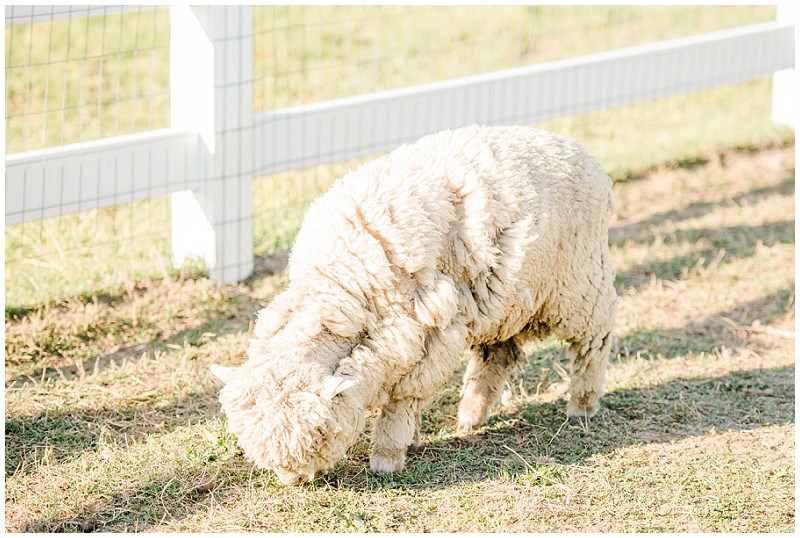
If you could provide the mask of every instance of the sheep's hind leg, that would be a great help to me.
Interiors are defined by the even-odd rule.
[[[525,360],[524,354],[513,338],[502,342],[489,345],[476,345],[469,349],[470,359],[464,377],[458,414],[458,432],[465,432],[482,425],[487,419],[492,407],[499,399],[504,385],[514,368]]]
[[[391,402],[384,407],[380,416],[376,419],[372,439],[372,451],[370,459],[370,467],[373,472],[382,473],[389,473],[401,471],[405,465],[405,459],[408,452],[416,450],[419,445],[419,421],[421,402],[411,397]]]
[[[611,331],[615,322],[619,300],[614,287],[614,274],[608,261],[608,251],[604,249],[600,265],[604,271],[598,287],[598,293],[592,303],[588,303],[592,298],[584,298],[583,302],[574,303],[575,309],[571,312],[564,312],[561,316],[565,323],[554,328],[555,335],[570,343],[567,351],[571,372],[569,388],[570,397],[567,407],[567,418],[572,423],[587,422],[598,410],[603,391],[604,380],[612,345]],[[598,280],[596,276],[591,281]]]
[[[578,423],[594,416],[599,407],[599,401],[603,393],[604,380],[612,342],[611,333],[604,333],[587,342],[571,342],[567,352],[570,360],[571,370],[571,376],[569,389],[570,397],[567,408],[567,415],[570,423]]]

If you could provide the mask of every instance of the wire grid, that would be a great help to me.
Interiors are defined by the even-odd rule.
[[[767,6],[655,6],[651,7],[555,6],[253,6],[253,102],[256,113],[558,59],[759,22],[774,19],[775,9]],[[6,151],[15,152],[169,126],[169,16],[166,9],[145,9],[129,12],[108,6],[99,16],[94,6],[91,15],[6,27]],[[171,272],[169,257],[169,199],[162,198],[14,226],[6,229],[6,287],[8,304],[27,304],[116,286],[142,276]],[[262,177],[254,181],[254,224],[257,256],[288,249],[310,201],[363,159]],[[595,140],[618,136],[597,128],[593,118],[607,118],[608,112],[543,124],[574,136],[592,150]],[[660,104],[636,106],[622,111],[649,128],[660,119],[659,107],[683,107],[687,102],[662,100]],[[683,118],[661,126],[654,142],[670,137],[671,129],[701,128],[706,119],[696,114],[689,124]],[[736,108],[736,99],[725,93],[715,101],[728,111]],[[741,93],[769,91],[763,82],[742,86]],[[607,148],[596,145],[602,161]]]
[[[774,8],[746,9],[729,6],[340,6],[263,6],[254,8],[254,107],[256,111],[270,110],[538,63],[751,24],[754,16],[764,21],[774,19]]]
[[[776,17],[774,7],[700,6],[269,6],[254,8],[254,109],[267,111],[528,65],[772,20]],[[261,255],[289,248],[311,199],[325,192],[334,180],[367,159],[358,159],[260,178],[254,183],[255,253]],[[645,130],[661,121],[660,132],[683,128],[680,121],[699,122],[700,133],[706,120],[702,113],[665,126],[665,115],[650,115],[647,110],[657,110],[659,104],[625,108],[631,119],[648,117],[651,123],[642,126]],[[592,118],[604,115],[593,115],[540,125],[571,134],[592,149]],[[730,97],[713,97],[715,104],[731,103]],[[619,153],[600,146],[596,150],[615,157]],[[419,111],[413,122],[425,122],[425,111]],[[654,157],[669,154],[662,147],[660,152],[645,152]],[[679,107],[686,103],[664,100]]]
[[[169,126],[169,10],[112,6],[51,6],[52,20],[22,20],[11,5],[10,12],[15,24],[6,25],[6,154],[10,154],[150,130]],[[40,302],[83,292],[112,287],[141,276],[159,274],[168,270],[169,234],[169,198],[161,197],[141,202],[98,209],[6,227],[6,301],[10,305]]]
[[[167,9],[144,9],[122,12],[120,7],[103,6],[102,13],[87,17],[90,8],[69,10],[71,16],[48,21],[6,26],[6,153],[14,153],[165,127],[169,125],[169,19]]]

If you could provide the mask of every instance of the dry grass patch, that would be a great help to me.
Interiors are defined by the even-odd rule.
[[[531,348],[529,364],[493,418],[477,435],[455,437],[459,371],[423,419],[423,451],[410,457],[406,472],[380,477],[368,472],[368,443],[364,437],[332,472],[303,487],[287,488],[246,462],[227,431],[216,401],[218,386],[206,368],[213,362],[236,364],[243,361],[254,313],[286,284],[285,275],[263,272],[246,283],[228,287],[188,276],[143,282],[109,295],[71,298],[61,303],[6,311],[6,531],[528,531],[788,532],[794,530],[794,148],[772,145],[758,149],[721,151],[685,162],[633,173],[615,186],[620,211],[610,236],[621,301],[615,356],[610,367],[603,408],[586,429],[565,424],[566,361],[562,344],[550,339]]]

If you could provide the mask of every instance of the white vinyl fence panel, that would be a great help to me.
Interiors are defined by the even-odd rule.
[[[213,278],[227,283],[247,277],[253,269],[252,180],[256,176],[379,153],[434,131],[475,123],[494,124],[531,123],[780,73],[776,81],[776,118],[791,122],[784,108],[794,104],[794,21],[782,7],[777,21],[452,80],[253,114],[252,23],[250,6],[173,6],[170,11],[170,81],[171,128],[14,154],[6,156],[6,225],[172,193],[173,253],[178,265],[191,256],[201,256],[211,266]],[[6,7],[6,24],[43,17],[83,14],[98,7],[65,9],[31,5],[28,13]],[[114,177],[112,182],[98,180],[102,177]]]

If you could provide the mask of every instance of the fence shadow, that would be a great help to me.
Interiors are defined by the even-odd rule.
[[[62,364],[57,367],[49,364],[35,366],[24,373],[5,378],[5,389],[17,390],[40,383],[56,380],[72,380],[126,363],[136,362],[146,358],[157,350],[164,350],[169,346],[191,344],[200,336],[207,332],[215,333],[217,338],[246,331],[260,309],[266,306],[263,301],[236,288],[228,287],[224,291],[230,302],[242,305],[236,314],[221,314],[217,312],[201,317],[198,323],[178,331],[158,334],[151,338],[133,342],[114,351],[74,360],[70,363]],[[288,261],[288,252],[280,252],[272,255],[259,257],[256,261],[254,272],[245,282],[251,289],[259,286],[264,280],[284,272]],[[77,301],[94,301],[107,306],[119,305],[123,309],[130,298],[130,291],[120,289],[87,295],[80,295],[61,299],[64,304]],[[30,307],[6,309],[6,321],[31,315],[47,305],[38,305]],[[134,284],[134,289],[144,289],[151,285],[157,289],[160,281],[139,281]],[[202,276],[181,273],[178,278],[190,280]]]
[[[681,221],[700,217],[716,209],[730,206],[731,204],[740,205],[744,202],[752,204],[775,195],[792,195],[795,191],[795,182],[794,177],[786,177],[777,184],[748,191],[739,195],[712,202],[694,202],[681,209],[670,210],[656,214],[644,219],[614,226],[609,231],[609,243],[613,246],[622,247],[628,239],[640,242],[642,237],[650,236],[652,228],[670,221]]]
[[[60,464],[78,459],[85,452],[97,450],[103,438],[124,442],[141,441],[154,434],[166,434],[178,428],[206,420],[218,413],[217,395],[218,387],[211,387],[198,392],[191,392],[164,405],[155,405],[146,399],[124,405],[102,407],[94,409],[49,409],[33,414],[6,415],[5,424],[5,474],[7,478],[16,473],[28,473],[43,461]]]
[[[187,474],[174,473],[158,474],[145,480],[139,485],[114,493],[105,501],[83,507],[71,514],[60,518],[40,518],[29,521],[22,527],[21,532],[46,533],[72,533],[105,532],[107,528],[113,525],[122,527],[125,531],[136,532],[144,531],[166,520],[181,519],[191,515],[211,493],[213,486],[213,477],[195,472]]]
[[[682,355],[689,352],[697,353],[710,351],[721,346],[738,347],[746,344],[753,349],[767,348],[769,344],[753,338],[749,331],[751,323],[758,321],[766,325],[784,317],[793,309],[795,289],[793,285],[788,285],[776,291],[697,320],[684,327],[674,329],[658,328],[621,335],[616,346],[621,350],[634,350],[648,349],[666,358]]]
[[[637,265],[617,275],[617,288],[627,288],[638,289],[642,286],[648,284],[653,276],[666,280],[684,279],[691,270],[700,270],[710,265],[718,267],[752,256],[760,244],[769,247],[778,244],[794,244],[794,221],[784,220],[777,222],[754,226],[731,226],[705,229],[681,230],[662,238],[665,244],[709,244],[709,247],[696,249],[687,254],[673,257],[666,260],[655,260]],[[650,246],[657,240],[652,233],[645,233],[635,239],[628,239]]]
[[[214,333],[216,338],[231,334],[247,331],[258,310],[264,306],[261,302],[248,294],[226,289],[230,302],[243,304],[235,314],[215,312],[199,317],[196,323],[191,326],[172,332],[167,331],[158,333],[149,338],[134,341],[112,352],[93,355],[85,358],[77,358],[59,365],[45,364],[35,365],[23,373],[6,378],[5,388],[17,390],[40,383],[61,379],[67,381],[75,379],[126,363],[137,362],[147,358],[157,351],[162,351],[174,346],[195,345],[196,341],[205,333]],[[118,304],[125,300],[123,295],[108,297],[109,304]]]

